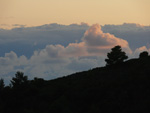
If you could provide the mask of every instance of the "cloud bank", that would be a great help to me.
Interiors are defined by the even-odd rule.
[[[139,53],[143,51],[150,51],[146,45],[137,47],[134,51],[129,45],[133,46],[130,41],[125,40],[125,38],[119,37],[113,34],[122,33],[124,29],[126,31],[124,35],[128,32],[135,31],[135,35],[136,37],[136,32],[140,31],[145,36],[149,36],[147,31],[150,30],[149,27],[138,26],[127,24],[121,26],[113,25],[101,26],[97,24],[93,25],[89,27],[87,24],[83,24],[79,25],[74,24],[67,26],[55,24],[46,25],[37,27],[27,28],[18,28],[10,30],[0,30],[1,34],[0,35],[0,44],[2,48],[0,52],[4,52],[4,55],[0,57],[0,67],[1,77],[5,79],[10,80],[13,75],[14,75],[17,70],[22,71],[26,74],[31,76],[28,78],[38,77],[42,77],[46,79],[51,79],[62,76],[67,75],[79,71],[87,70],[96,67],[105,65],[104,59],[106,58],[107,54],[111,48],[117,45],[121,45],[123,49],[129,56],[134,57],[138,57]],[[7,46],[10,46],[11,52],[6,52]],[[130,30],[126,29],[130,26]],[[139,29],[134,30],[134,27]],[[146,30],[147,34],[144,34]],[[108,32],[113,32],[112,34]],[[150,41],[147,41],[148,44]],[[143,27],[143,29],[140,28]],[[114,27],[114,32],[113,30]]]
[[[66,26],[68,25],[60,25],[55,23],[53,24],[48,24],[40,26],[32,27],[19,27],[9,30],[0,29],[0,48],[2,48],[2,50],[0,52],[0,56],[2,56],[7,52],[13,51],[18,54],[17,55],[21,56],[22,55],[26,55],[28,58],[32,56],[33,52],[38,49],[43,49],[47,45],[53,44],[52,45],[60,44],[64,46],[66,46],[70,43],[79,42],[81,41],[81,38],[86,30],[87,30],[89,26],[87,24],[83,23],[79,24],[81,25],[73,24]],[[17,23],[17,26],[21,26],[23,25],[18,25]],[[21,49],[18,49],[19,48]]]
[[[54,23],[55,24],[48,24],[39,26],[31,27],[25,27],[25,25],[17,25],[19,24],[12,25],[17,27],[10,30],[0,29],[0,48],[1,48],[0,52],[0,56],[4,56],[7,52],[13,51],[19,56],[24,55],[30,58],[35,50],[42,49],[44,49],[46,45],[55,45],[59,44],[65,46],[65,47],[69,45],[71,43],[78,42],[76,43],[82,42],[82,39],[83,35],[90,26],[89,25],[85,23],[81,23],[80,25],[76,24],[66,25],[62,25]],[[150,47],[150,26],[144,26],[137,24],[125,23],[121,25],[107,25],[101,26],[101,30],[105,33],[109,33],[113,35],[122,39],[126,40],[130,46],[131,50],[134,51],[138,48],[145,46],[148,48]]]

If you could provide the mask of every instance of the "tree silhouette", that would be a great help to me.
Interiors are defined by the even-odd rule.
[[[107,54],[108,59],[105,59],[105,60],[107,64],[105,65],[110,65],[120,63],[127,59],[129,57],[125,55],[127,54],[126,53],[122,51],[122,50],[121,46],[117,45],[119,46],[116,46],[112,48],[110,53]]]
[[[139,58],[143,58],[148,57],[148,53],[149,52],[145,51],[141,53],[140,52]]]
[[[3,79],[0,79],[0,91],[2,91],[3,90],[5,86],[4,81]]]
[[[28,77],[23,75],[25,74],[22,72],[18,72],[20,71],[16,72],[15,77],[12,78],[11,83],[14,88],[16,88],[27,84],[28,82]]]

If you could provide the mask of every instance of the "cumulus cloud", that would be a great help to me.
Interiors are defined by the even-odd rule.
[[[127,53],[131,53],[131,50],[130,49],[127,41],[120,38],[118,38],[113,35],[109,33],[104,33],[101,29],[100,25],[96,24],[92,26],[85,32],[83,39],[82,39],[83,41],[87,47],[89,53],[93,53],[100,54],[104,52],[105,52],[105,53],[109,51],[107,50],[117,45],[123,46],[122,47]]]
[[[12,51],[7,53],[2,57],[0,57],[0,67],[1,77],[9,79],[11,78],[10,76],[14,75],[15,72],[19,70],[24,72],[32,78],[36,76],[38,77],[42,77],[46,79],[50,79],[70,74],[74,72],[86,70],[96,67],[105,65],[105,59],[107,54],[111,48],[117,45],[121,45],[123,49],[128,55],[133,56],[137,56],[141,51],[148,50],[146,46],[141,47],[141,46],[132,53],[132,52],[127,41],[121,37],[116,36],[112,33],[102,31],[104,27],[97,24],[92,25],[87,31],[88,25],[84,23],[80,25],[74,24],[67,26],[62,26],[57,24],[47,25],[37,27],[16,29],[10,30],[11,32],[10,37],[6,38],[6,37],[0,38],[0,40],[6,39],[1,43],[2,47],[8,47],[3,45],[9,44],[10,48]],[[16,51],[17,49],[19,53],[24,52],[30,52],[27,50],[32,50],[31,55],[27,57],[26,53],[18,54]],[[11,37],[15,33],[15,40],[13,44]],[[61,41],[66,42],[67,40],[67,44],[61,43]],[[74,35],[78,34],[76,39]],[[28,36],[30,37],[21,37],[22,36]],[[53,41],[58,42],[53,44]],[[8,34],[8,31],[4,33]],[[79,31],[83,31],[80,34]],[[29,35],[23,35],[27,33]],[[31,47],[31,43],[34,42]],[[128,26],[127,24],[123,26]],[[41,33],[45,33],[44,35]],[[138,27],[140,26],[135,26]]]
[[[128,42],[122,39],[115,37],[115,36],[108,33],[103,33],[103,31],[101,29],[100,25],[96,24],[92,26],[85,32],[85,33],[82,39],[82,42],[76,43],[71,43],[67,46],[65,47],[62,45],[47,45],[45,49],[43,49],[39,52],[35,51],[33,57],[32,55],[32,59],[35,59],[36,56],[39,56],[44,58],[45,56],[49,56],[51,58],[63,58],[74,57],[89,56],[93,56],[98,55],[98,56],[102,55],[106,55],[107,52],[113,47],[117,45],[121,45],[124,50],[128,53],[131,53],[131,51],[129,47]]]
[[[110,48],[116,45],[120,45],[124,48],[129,48],[127,42],[108,33],[104,33],[101,29],[100,25],[96,24],[92,26],[87,30],[82,38],[81,42],[77,43],[71,43],[66,46],[66,47],[62,45],[59,44],[55,45],[48,45],[43,49],[39,50],[35,50],[33,54],[30,58],[23,56],[18,57],[16,53],[12,51],[10,53],[6,53],[5,56],[0,58],[1,68],[1,73],[5,74],[10,72],[13,71],[13,72],[19,70],[23,71],[33,77],[36,76],[41,76],[45,78],[55,78],[61,75],[64,75],[69,74],[73,72],[80,71],[88,69],[102,65],[104,65],[104,57],[106,54],[106,52],[110,50]],[[103,61],[101,60],[99,59],[103,59]]]
[[[27,59],[25,56],[22,56],[18,57],[12,50],[10,53],[6,53],[4,57],[0,57],[0,72],[1,76],[2,76],[8,73],[16,71],[16,67],[20,67],[25,65],[28,64]]]
[[[6,53],[12,51],[13,51],[19,56],[24,55],[30,58],[35,50],[41,49],[45,48],[46,45],[57,45],[57,44],[61,45],[65,47],[72,43],[73,43],[72,46],[75,46],[74,42],[80,43],[83,39],[83,35],[88,28],[90,27],[87,23],[75,24],[67,25],[63,25],[55,23],[51,24],[47,24],[39,26],[31,27],[26,27],[17,24],[13,26],[18,26],[18,28],[16,28],[9,30],[0,29],[0,48],[2,48],[0,52],[0,56],[2,56]],[[131,50],[135,50],[140,47],[144,45],[145,45],[147,48],[150,43],[150,26],[144,26],[137,24],[123,23],[125,24],[119,25],[105,25],[100,27],[99,33],[101,30],[101,34],[107,33],[104,35],[106,36],[112,34],[111,36],[107,37],[112,37],[113,34],[115,38],[116,37],[120,37],[118,38],[125,40],[129,43]],[[114,38],[111,38],[113,39],[109,38],[109,42],[113,45],[114,41]],[[104,39],[106,40],[102,40],[101,39],[101,44],[106,44],[107,38]],[[99,44],[100,42],[92,42],[96,40],[92,40],[89,44],[96,43],[93,45]],[[91,50],[89,47],[89,51],[93,51],[92,47]],[[93,35],[92,32],[87,35]],[[85,39],[89,38],[90,40],[90,36]],[[19,49],[17,48],[21,48],[21,50]],[[96,50],[96,49],[97,48],[93,49]]]

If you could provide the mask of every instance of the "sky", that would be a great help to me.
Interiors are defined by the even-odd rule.
[[[4,79],[7,84],[15,74],[18,71],[24,72],[30,79],[37,77],[43,78],[47,80],[52,79],[59,77],[68,75],[74,73],[91,69],[97,67],[106,66],[105,60],[107,57],[107,53],[110,52],[111,48],[117,45],[121,45],[122,49],[126,52],[127,56],[129,56],[129,59],[134,58],[138,58],[140,53],[144,51],[150,52],[150,26],[145,26],[138,24],[130,23],[126,23],[118,25],[101,25],[97,24],[89,25],[85,23],[77,24],[64,25],[55,23],[51,24],[47,24],[40,26],[33,27],[29,27],[19,26],[10,30],[4,29],[0,29],[0,78]]]
[[[148,0],[0,0],[0,22],[3,26],[2,27],[8,28],[13,27],[10,25],[15,24],[19,24],[29,26],[33,26],[42,25],[48,23],[56,23],[68,25],[74,23],[78,23],[85,22],[91,25],[95,23],[98,23],[102,25],[107,24],[121,24],[125,22],[130,23],[138,23],[144,25],[150,25],[150,17],[149,13],[150,9],[149,4],[150,6],[150,1]],[[5,26],[8,25],[7,27]]]
[[[105,60],[107,57],[107,53],[110,52],[111,48],[117,45],[121,45],[122,49],[129,57],[129,59],[134,58],[138,58],[140,53],[143,51],[147,51],[150,52],[150,17],[149,13],[150,9],[150,0],[99,0],[51,0],[0,0],[0,78],[2,78],[8,83],[17,71],[21,71],[28,75],[29,79],[33,79],[35,77],[40,77],[46,79],[53,79],[59,77],[68,75],[74,73],[91,69],[96,67],[105,66]]]

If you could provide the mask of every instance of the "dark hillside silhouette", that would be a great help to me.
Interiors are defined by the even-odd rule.
[[[0,94],[0,113],[149,113],[150,97],[150,56],[144,57],[146,58],[133,59],[126,61],[122,63],[112,65],[104,67],[97,68],[87,71],[76,73],[71,75],[63,77],[53,80],[46,81],[41,78],[35,78],[32,80],[27,80],[23,73],[17,72],[15,77],[13,79],[12,86],[4,86],[4,88]],[[19,83],[16,81],[21,81],[18,86],[22,87],[14,87],[13,83]]]

